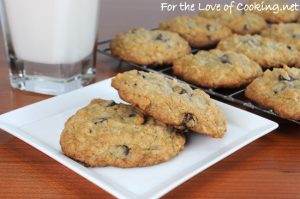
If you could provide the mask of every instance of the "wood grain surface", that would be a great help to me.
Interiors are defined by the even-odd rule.
[[[237,152],[194,177],[166,195],[165,198],[300,198],[300,127],[289,123],[281,123],[280,128],[268,135],[250,144]],[[0,130],[0,198],[113,198],[111,195],[96,186],[34,148]],[[110,38],[116,33],[132,27],[142,26],[153,27],[160,19],[172,16],[179,13],[163,13],[159,11],[160,0],[146,1],[131,0],[117,1],[102,0],[100,23],[100,40]],[[0,114],[51,97],[42,95],[15,90],[10,87],[8,79],[8,66],[5,59],[2,40],[0,41]],[[108,58],[99,56],[98,60],[96,81],[110,77],[127,68],[119,68],[116,62]]]

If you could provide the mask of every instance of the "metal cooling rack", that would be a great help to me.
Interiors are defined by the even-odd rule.
[[[192,88],[199,88],[203,90],[212,97],[216,99],[220,99],[223,101],[228,102],[234,105],[238,105],[245,108],[249,110],[255,110],[261,113],[280,119],[280,120],[287,121],[300,125],[300,121],[284,119],[280,117],[270,109],[264,108],[253,103],[246,98],[244,94],[245,88],[231,89],[209,89],[196,86],[192,84],[188,83]],[[172,74],[172,70],[171,66],[163,66],[150,68],[145,65],[140,65],[133,63],[128,62],[117,58],[112,55],[109,46],[111,40],[107,40],[98,43],[98,52],[102,54],[112,58],[119,61],[119,65],[120,67],[125,65],[135,67],[133,68],[139,69],[145,71],[159,73],[164,75],[170,78],[175,78],[179,81],[183,82],[184,81],[179,79]],[[199,50],[193,48],[192,52],[195,53]]]

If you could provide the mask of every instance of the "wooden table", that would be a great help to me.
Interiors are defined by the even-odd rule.
[[[247,146],[203,172],[169,193],[165,198],[300,198],[300,126],[289,124],[281,124],[279,129]],[[13,198],[17,197],[36,198],[113,198],[112,196],[52,159],[32,147],[0,130],[0,198]],[[159,0],[147,1],[141,1],[135,0],[132,7],[128,6],[126,1],[114,1],[104,0],[102,6],[100,35],[102,39],[107,39],[117,32],[135,26],[153,26],[155,21],[168,16],[164,13],[159,13]],[[8,77],[8,67],[5,60],[3,47],[3,43],[1,40],[0,53],[0,114],[47,98],[47,96],[24,92],[12,89],[9,84]],[[117,68],[117,63],[104,57],[99,57],[96,81],[110,77],[123,69]],[[128,22],[124,22],[125,15]],[[147,16],[151,19],[146,22]],[[122,11],[119,6],[124,7]]]

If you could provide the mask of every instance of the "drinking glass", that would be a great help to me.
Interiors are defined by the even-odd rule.
[[[9,76],[10,82],[12,87],[23,90],[46,94],[55,95],[61,94],[81,87],[91,82],[95,76],[96,50],[98,27],[98,22],[100,7],[100,0],[0,0],[0,14],[6,52],[10,69]]]

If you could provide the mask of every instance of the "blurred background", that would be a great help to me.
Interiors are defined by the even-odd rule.
[[[161,20],[164,19],[170,18],[175,16],[189,14],[189,15],[196,14],[196,12],[184,12],[176,10],[177,11],[171,12],[161,11],[161,3],[164,2],[172,4],[178,4],[181,2],[188,2],[189,4],[196,3],[194,4],[200,3],[204,5],[207,4],[223,3],[223,4],[232,2],[229,0],[190,0],[186,1],[182,0],[120,0],[101,0],[100,17],[100,35],[99,39],[102,40],[109,39],[119,32],[125,31],[131,28],[136,27],[141,27],[152,28],[156,27]],[[237,0],[234,2],[246,2],[246,0]],[[127,22],[130,21],[130,23]]]

